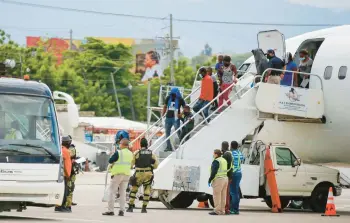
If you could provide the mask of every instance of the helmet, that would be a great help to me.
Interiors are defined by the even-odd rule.
[[[69,147],[71,143],[71,138],[68,136],[63,136],[62,139],[62,145],[68,148],[69,148]]]
[[[115,142],[119,142],[121,139],[125,138],[129,140],[130,140],[129,135],[129,133],[125,130],[120,130],[120,132],[119,130],[115,136]]]

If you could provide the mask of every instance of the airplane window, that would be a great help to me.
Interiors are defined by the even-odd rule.
[[[342,66],[339,68],[338,77],[341,81],[342,80],[345,79],[347,71],[347,66]]]
[[[329,80],[331,78],[332,74],[333,67],[331,66],[327,66],[325,69],[324,75],[324,79],[327,80]]]

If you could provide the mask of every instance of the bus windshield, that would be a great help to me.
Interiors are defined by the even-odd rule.
[[[0,153],[3,149],[5,151],[14,150],[33,155],[33,151],[38,151],[45,152],[52,155],[60,155],[58,128],[53,101],[47,97],[32,96],[26,95],[0,94]],[[29,148],[41,148],[35,150]]]

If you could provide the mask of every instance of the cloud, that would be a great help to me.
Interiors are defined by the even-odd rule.
[[[325,8],[341,10],[349,10],[350,8],[350,0],[289,0],[287,1],[293,4],[307,5],[309,6],[321,8]]]

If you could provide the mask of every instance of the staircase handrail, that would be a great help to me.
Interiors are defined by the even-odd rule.
[[[297,71],[293,71],[278,69],[273,68],[269,68],[265,70],[262,75],[261,82],[264,82],[265,76],[266,76],[268,71],[278,71],[283,73],[286,72],[292,72],[292,78],[291,87],[293,86],[294,76],[295,75],[297,74],[306,75],[314,76],[318,78],[321,84],[321,90],[323,90],[323,82],[320,76],[316,74],[310,73],[301,72]]]
[[[220,98],[219,97],[228,91],[236,85],[234,82],[230,85],[213,99],[206,105],[197,112],[192,116],[192,119],[197,116],[201,113],[208,107],[216,100]],[[181,125],[172,133],[154,149],[151,150],[155,153],[168,139],[169,139],[178,132],[187,124],[192,120],[187,120],[186,122]],[[245,76],[248,72],[246,74],[242,75],[240,79],[239,80]],[[247,85],[251,84],[251,82],[250,81]],[[207,120],[206,117],[205,120]],[[244,89],[243,87],[242,89]],[[198,126],[197,124],[196,126]]]
[[[183,144],[185,139],[196,129],[209,119],[221,108],[222,108],[224,104],[223,104],[220,106],[214,111],[193,128],[190,132],[186,134],[180,142],[179,147],[177,150],[177,155],[180,150]],[[236,96],[238,96],[238,99],[242,98],[239,96],[238,95],[248,86],[251,85],[251,82],[249,82],[242,88],[238,91],[232,96],[228,99],[230,100]],[[256,75],[254,78],[254,83],[256,79],[262,77],[261,75]],[[181,159],[183,159],[183,151],[185,150],[181,150]],[[219,117],[222,113],[221,113],[215,117],[215,118]],[[257,85],[253,86],[256,87]],[[248,91],[251,90],[250,88]]]

